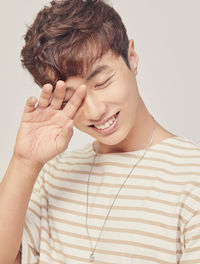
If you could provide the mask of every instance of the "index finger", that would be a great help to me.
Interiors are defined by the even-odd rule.
[[[86,94],[86,87],[85,85],[81,85],[81,86],[77,88],[77,89],[73,95],[67,103],[63,109],[64,112],[69,119],[73,119],[84,98]]]

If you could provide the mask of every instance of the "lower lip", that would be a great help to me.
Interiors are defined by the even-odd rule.
[[[103,135],[107,135],[113,133],[116,129],[117,126],[119,113],[118,113],[116,118],[114,122],[110,127],[103,129],[98,129],[95,127],[90,127],[93,129],[97,132]]]

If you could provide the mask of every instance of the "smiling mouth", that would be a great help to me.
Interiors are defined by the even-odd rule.
[[[120,111],[118,112],[114,115],[114,116],[116,119]],[[94,126],[94,125],[89,125],[89,127],[97,128]]]

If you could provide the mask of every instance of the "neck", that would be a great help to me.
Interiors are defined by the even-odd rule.
[[[115,145],[107,145],[103,144],[100,142],[96,141],[94,144],[94,150],[98,153],[106,153],[127,152],[141,150],[145,149],[148,145],[151,139],[153,133],[154,121],[153,117],[152,116],[147,109],[142,99],[141,99],[139,104],[137,113],[135,118],[135,122],[131,130],[124,140],[123,140],[119,143]],[[155,127],[155,136],[153,141],[151,145],[157,144],[168,137],[172,136],[174,135],[163,128],[155,121],[156,122]]]

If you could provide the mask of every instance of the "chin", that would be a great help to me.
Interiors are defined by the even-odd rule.
[[[102,144],[106,145],[113,146],[120,144],[121,142],[125,140],[128,134],[128,130],[127,132],[118,131],[121,133],[116,133],[112,135],[108,136],[104,138],[96,138],[96,140]]]

